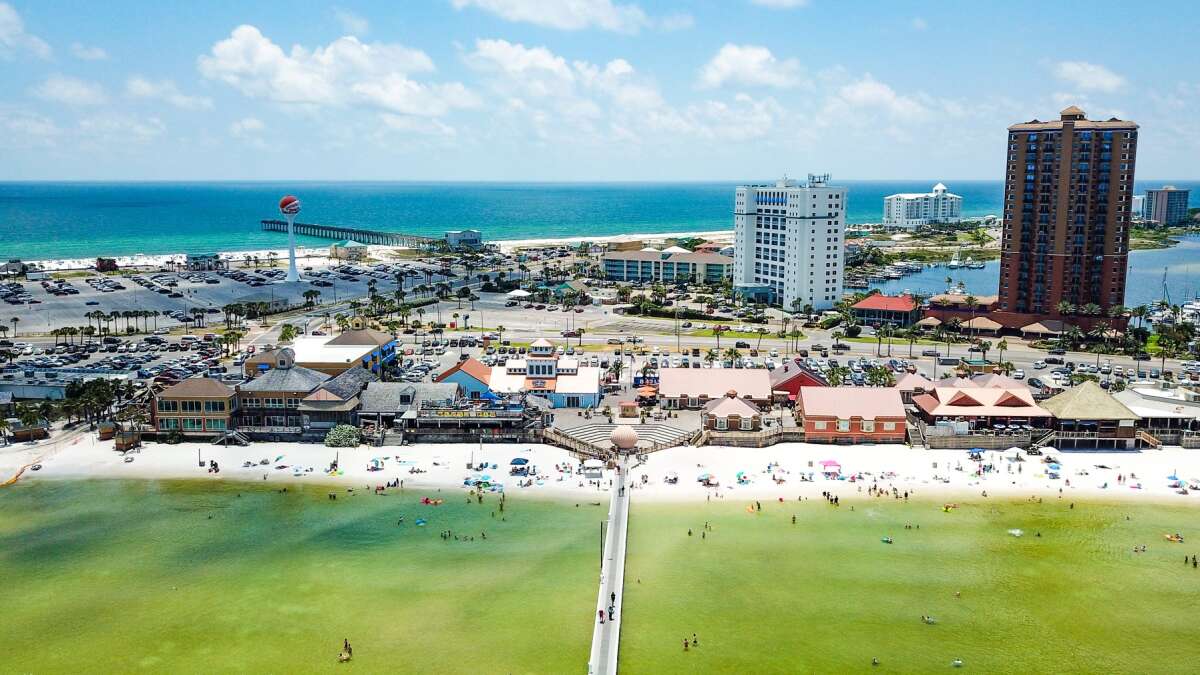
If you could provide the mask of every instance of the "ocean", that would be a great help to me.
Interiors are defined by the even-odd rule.
[[[33,260],[119,255],[248,250],[284,247],[285,234],[261,232],[259,220],[276,217],[279,197],[291,193],[303,200],[300,221],[441,237],[446,230],[479,229],[490,240],[721,230],[731,229],[735,183],[304,183],[0,183],[0,256]],[[848,187],[848,223],[880,222],[884,197],[891,193],[927,191],[937,180],[915,181],[834,181]],[[965,215],[1000,214],[1003,187],[1000,181],[942,181],[963,198]],[[301,237],[301,245],[323,245],[328,241]]]

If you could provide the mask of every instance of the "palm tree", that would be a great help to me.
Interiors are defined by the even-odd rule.
[[[987,353],[991,350],[993,346],[991,342],[986,340],[980,340],[976,342],[976,344],[980,351],[983,359],[985,362],[987,359]]]
[[[720,358],[720,354],[719,349],[710,348],[706,352],[704,358],[705,362],[711,364],[716,361]]]
[[[724,355],[725,358],[736,363],[740,359],[741,355],[740,351],[735,347],[730,347],[725,350]]]
[[[839,365],[831,368],[828,373],[827,378],[830,386],[841,386],[846,380],[850,372],[848,367]]]
[[[973,321],[978,304],[978,298],[973,295],[967,295],[964,301],[967,305],[970,312],[970,322],[972,325],[972,335],[974,335],[974,328]]]
[[[904,331],[903,335],[907,339],[909,346],[909,357],[910,359],[914,358],[913,351],[915,343],[919,338],[919,331],[914,325]]]
[[[866,382],[872,386],[885,387],[893,386],[895,383],[894,377],[889,369],[880,366],[868,368],[866,375]]]
[[[1087,303],[1080,309],[1080,313],[1089,316],[1097,316],[1102,313],[1102,309],[1097,303]]]
[[[17,326],[20,321],[20,317],[11,317],[10,321],[13,327],[12,330],[14,339],[18,337]]]
[[[297,329],[294,325],[284,323],[280,331],[280,337],[279,335],[280,342],[289,343],[295,339],[298,333]]]
[[[1075,309],[1074,305],[1067,301],[1063,300],[1058,302],[1055,307],[1056,311],[1059,315],[1069,315],[1074,313]]]
[[[11,423],[4,417],[0,416],[0,444],[8,445],[7,431],[11,428]]]
[[[1009,346],[1005,339],[1000,339],[996,345],[996,348],[999,353],[999,359],[1002,366],[1004,363],[1004,352],[1008,350]]]
[[[620,381],[621,373],[624,367],[622,358],[618,358],[612,362],[610,366],[610,370],[613,374],[615,380],[619,383]]]
[[[1138,319],[1138,326],[1140,327],[1144,326],[1146,317],[1149,315],[1150,311],[1148,306],[1144,304],[1133,307],[1130,312],[1131,316]]]

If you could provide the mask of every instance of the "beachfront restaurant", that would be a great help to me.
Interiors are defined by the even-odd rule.
[[[703,408],[701,414],[701,424],[704,429],[716,431],[761,431],[763,423],[762,411],[752,402],[738,397],[736,390],[730,389],[723,398],[709,401]]]
[[[806,442],[844,444],[885,443],[902,443],[906,441],[907,433],[906,415],[899,391],[893,388],[883,388],[844,386],[840,387],[807,387],[800,389],[795,414],[803,429]]]
[[[982,386],[972,383],[967,386],[942,386],[938,384],[931,391],[912,397],[918,415],[925,424],[951,430],[953,436],[971,433],[1009,434],[1016,432],[1026,436],[1032,429],[1049,427],[1052,414],[1036,404],[1027,386]]]
[[[764,369],[710,369],[662,368],[659,372],[658,396],[660,405],[668,409],[701,409],[710,401],[726,397],[728,390],[736,391],[739,397],[749,400],[761,409],[770,407],[774,399],[771,381],[771,371]],[[786,394],[780,393],[780,398],[786,401]]]
[[[1042,406],[1054,415],[1052,426],[1055,430],[1053,444],[1062,449],[1132,449],[1152,444],[1149,439],[1135,428],[1142,418],[1112,396],[1097,383],[1089,380],[1062,392],[1042,402]]]
[[[218,380],[206,377],[194,376],[166,388],[155,396],[151,406],[151,425],[159,435],[178,433],[186,437],[210,437],[223,436],[232,426],[231,419],[237,409],[235,391]]]

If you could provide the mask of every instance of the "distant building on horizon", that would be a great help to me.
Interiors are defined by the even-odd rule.
[[[1106,318],[1109,307],[1123,305],[1127,273],[1138,124],[1113,118],[1105,121],[1088,120],[1083,111],[1073,105],[1062,111],[1058,121],[1021,123],[1008,127],[1008,140],[998,307],[992,318],[1013,329],[1044,319],[1063,319],[1086,328]]]
[[[961,221],[962,197],[949,192],[947,187],[939,181],[929,193],[900,193],[887,196],[884,200],[884,225],[891,228],[914,229],[925,225],[945,223],[957,223]]]
[[[740,185],[735,192],[733,277],[734,291],[747,298],[777,304],[789,311],[811,305],[814,310],[829,309],[840,299],[843,287],[843,260],[846,196],[847,188],[829,186],[829,175],[809,175],[806,184],[784,178],[771,185]]]
[[[1167,185],[1160,188],[1147,189],[1144,199],[1142,216],[1144,220],[1153,222],[1166,226],[1173,226],[1186,222],[1188,218],[1188,207],[1190,190],[1177,188],[1171,185]]]

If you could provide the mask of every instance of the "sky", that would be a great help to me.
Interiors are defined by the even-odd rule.
[[[860,2],[829,0],[344,0],[324,2],[0,0],[0,180],[259,180],[640,181],[749,180],[821,172],[845,179],[1002,179],[1006,126],[1036,118],[1053,120],[1066,105],[1080,105],[1092,119],[1115,116],[1140,123],[1138,179],[1200,178],[1200,51],[1192,49],[1200,2],[1160,2],[1147,12],[1128,2],[1089,1],[1086,13],[1057,2]]]

